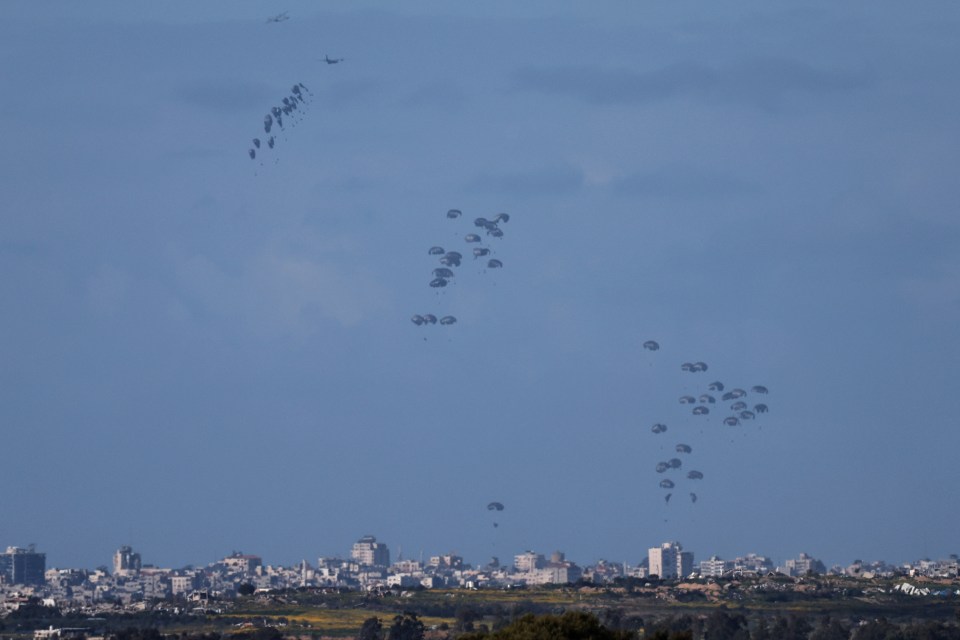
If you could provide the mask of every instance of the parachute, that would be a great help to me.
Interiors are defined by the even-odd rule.
[[[460,251],[445,250],[443,246],[435,245],[428,248],[428,255],[435,257],[441,266],[433,265],[431,279],[427,282],[432,289],[441,289],[455,283],[459,284],[464,278],[468,279],[472,276],[456,273],[462,265],[463,255]],[[292,95],[284,99],[281,107],[267,115],[264,121],[272,126],[275,121],[282,130],[281,115],[288,114],[298,108],[298,103],[303,102],[302,94],[305,87],[299,85]],[[509,221],[509,214],[497,214],[496,219],[477,218],[473,221],[475,227],[484,229],[490,235],[500,238],[503,234],[497,223]],[[470,248],[474,259],[491,256],[493,252],[490,248],[482,246],[482,235],[478,230],[474,233],[466,233],[462,236],[466,242],[475,245]],[[445,215],[446,219],[455,221],[447,224],[453,224],[463,215],[460,209],[450,208]],[[490,257],[485,261],[486,269],[502,269],[503,264],[501,260]],[[457,318],[451,315],[445,315],[440,320],[440,325],[451,325],[458,322]]]
[[[741,388],[727,387],[719,379],[704,385],[691,383],[695,378],[680,376],[685,380],[681,385],[683,395],[676,396],[681,405],[693,405],[688,408],[694,416],[709,416],[704,421],[712,421],[709,415],[714,411],[717,420],[730,427],[738,426],[756,418],[757,414],[768,411],[766,405],[756,404],[751,411],[746,399],[748,392],[760,394],[768,393],[767,388],[761,385]],[[683,435],[691,439],[692,444],[679,443],[674,445],[678,457],[658,462],[652,460],[648,464],[656,463],[659,486],[664,489],[672,490],[678,487],[683,491],[694,487],[688,483],[703,481],[705,476],[702,471],[689,468],[697,465],[697,459],[691,455],[696,446],[703,450],[703,443],[698,444],[693,435]],[[681,371],[691,373],[707,372],[711,368],[704,361],[687,361],[680,363]],[[655,435],[667,431],[665,424],[657,423],[651,429]],[[652,340],[643,343],[644,349],[656,351],[660,346]],[[679,428],[682,433],[687,433],[684,429],[694,425],[688,417],[686,422],[682,422]],[[697,493],[689,492],[691,502],[695,504],[698,500]],[[668,502],[673,493],[667,493],[664,500]],[[674,365],[667,364],[668,371]],[[672,474],[674,469],[678,470],[677,475]],[[729,412],[724,411],[726,407],[730,408]]]
[[[765,404],[761,403],[754,405],[754,411],[757,413],[764,413],[768,412],[768,406]]]
[[[435,315],[431,314],[425,314],[423,317],[425,322],[431,324],[436,324],[437,322],[437,318]]]
[[[672,495],[672,493],[668,493],[665,497],[665,502],[668,503]]]
[[[448,251],[439,261],[446,266],[452,266],[459,267],[461,263],[462,256],[459,252],[453,251]]]
[[[411,319],[411,320],[415,325],[420,326],[424,324],[425,323],[425,319],[420,315],[413,315]]]
[[[487,505],[487,509],[492,511],[494,510],[499,511],[503,511],[505,508],[503,504],[499,502],[492,502]]]
[[[282,130],[284,130],[283,116],[292,117],[294,125],[301,119],[304,111],[301,107],[307,105],[308,99],[312,94],[303,83],[296,83],[291,88],[291,93],[281,99],[280,104],[269,108],[268,113],[263,117],[262,124],[263,133],[270,137],[265,140],[266,147],[273,150],[277,140],[271,133],[275,124]],[[258,138],[253,138],[254,149],[249,149],[248,154],[252,160],[257,158],[256,150],[266,151],[262,146],[263,141]]]

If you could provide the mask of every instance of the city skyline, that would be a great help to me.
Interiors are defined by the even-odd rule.
[[[645,566],[650,561],[650,573],[665,564],[678,568],[660,576],[666,578],[678,578],[692,572],[702,573],[701,563],[726,562],[739,558],[761,558],[772,571],[792,571],[798,562],[811,561],[819,574],[858,564],[904,567],[934,560],[957,562],[957,554],[947,554],[940,558],[917,556],[905,561],[894,561],[883,558],[854,558],[847,561],[836,561],[803,551],[781,558],[765,555],[759,548],[723,556],[713,551],[699,552],[685,548],[677,540],[657,544],[638,551],[638,558],[624,558],[602,557],[587,559],[567,557],[566,553],[556,548],[549,553],[585,567],[600,564],[636,567]],[[299,560],[291,562],[273,562],[252,550],[232,550],[216,557],[221,558],[255,558],[258,565],[282,567],[295,567],[305,563],[311,566],[330,560],[355,560],[362,566],[394,567],[407,562],[424,563],[432,558],[449,556],[460,558],[474,570],[490,566],[491,560],[498,559],[501,566],[514,566],[521,570],[530,569],[534,558],[547,558],[545,550],[517,549],[503,557],[495,556],[479,559],[463,557],[454,549],[436,550],[419,550],[414,556],[406,555],[397,547],[397,556],[392,560],[390,545],[373,535],[365,534],[345,549],[343,553],[303,555]],[[111,561],[88,566],[73,566],[49,564],[48,569],[79,569],[88,570],[107,566],[114,575],[136,574],[142,568],[172,570],[213,565],[224,560],[207,559],[197,562],[178,562],[155,563],[147,555],[146,560],[137,546],[124,544],[115,549],[111,556]],[[48,551],[36,550],[33,545],[27,548],[10,545],[6,547],[6,554],[37,554],[45,559]],[[0,575],[4,569],[0,561]],[[653,560],[655,551],[659,555]],[[714,575],[709,571],[704,575]]]

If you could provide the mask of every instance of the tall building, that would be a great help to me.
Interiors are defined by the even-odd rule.
[[[811,557],[805,553],[801,553],[797,559],[793,559],[785,561],[785,565],[780,572],[790,576],[803,576],[809,573],[821,574],[826,573],[826,569],[823,563],[819,560]]]
[[[257,573],[257,570],[262,567],[262,560],[259,556],[246,554],[238,551],[223,559],[221,562],[228,571],[233,572],[247,574],[252,574]]]
[[[388,548],[385,543],[378,543],[373,535],[365,535],[352,545],[351,558],[355,560],[362,565],[366,566],[387,567],[390,565],[390,556]]]
[[[725,575],[723,574],[732,569],[733,563],[722,559],[714,555],[710,559],[699,562],[699,570],[702,577],[719,577]]]
[[[514,561],[514,566],[518,572],[525,573],[532,572],[537,569],[543,568],[546,564],[546,562],[543,555],[528,550],[526,552],[516,555]]]
[[[677,542],[666,542],[659,546],[648,550],[649,570],[649,575],[656,575],[662,578],[675,578],[688,576],[692,573],[693,565],[693,552],[683,552],[681,545]]]
[[[130,546],[121,546],[114,554],[113,558],[114,576],[132,576],[138,574],[141,568],[141,557],[139,553],[135,553]]]
[[[772,560],[768,557],[758,555],[754,553],[750,553],[745,556],[737,557],[734,561],[734,566],[733,568],[735,572],[753,572],[762,575],[772,572],[775,568]]]
[[[693,552],[681,551],[678,558],[677,570],[678,572],[678,577],[685,577],[689,576],[693,573],[694,561],[694,556]]]
[[[28,549],[9,546],[4,554],[0,554],[0,581],[10,584],[35,585],[44,585],[46,568],[45,553],[36,553],[32,544]]]

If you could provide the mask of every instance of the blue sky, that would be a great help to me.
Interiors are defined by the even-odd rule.
[[[408,556],[456,551],[472,562],[558,548],[583,564],[602,558],[637,562],[649,546],[675,538],[701,557],[759,552],[781,560],[804,551],[830,562],[902,561],[957,552],[956,468],[960,300],[958,13],[954,4],[740,2],[722,7],[703,2],[514,3],[252,2],[8,2],[0,33],[0,113],[6,126],[0,169],[0,414],[2,438],[0,545],[38,544],[52,566],[96,566],[125,543],[159,566],[205,563],[239,548],[277,564],[345,552],[367,532]],[[736,429],[694,418],[676,400],[709,380],[737,386],[767,385],[770,414]],[[505,267],[484,273],[468,255],[453,284],[439,293],[429,288],[432,244],[456,249],[474,217],[509,212],[504,238],[488,243]],[[308,111],[261,164],[246,155],[265,113],[300,81],[313,92]],[[687,466],[704,471],[696,505],[685,500],[687,481],[667,507],[654,468],[679,441],[694,446]],[[453,327],[416,328],[408,318],[426,312],[459,317]],[[484,505],[495,499],[507,505],[495,530]],[[682,361],[707,361],[706,374],[682,373]],[[671,425],[668,434],[650,434],[654,421]],[[444,218],[452,206],[464,210],[463,221]],[[647,338],[662,343],[656,354],[641,348]],[[264,22],[284,10],[289,21]]]

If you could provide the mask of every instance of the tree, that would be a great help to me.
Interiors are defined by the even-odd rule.
[[[456,625],[455,628],[459,631],[473,631],[474,629],[473,623],[482,617],[476,609],[468,605],[458,606],[455,612]]]
[[[890,623],[884,617],[880,619],[868,622],[857,629],[853,636],[854,640],[903,640],[903,635],[898,626]]]
[[[237,591],[239,595],[244,596],[248,596],[253,594],[256,589],[253,584],[246,582],[241,584],[237,587]]]
[[[376,617],[372,617],[365,620],[357,636],[357,640],[382,640],[383,637],[382,624],[379,618]]]
[[[762,617],[757,621],[756,625],[751,634],[751,640],[773,640],[774,637],[771,632],[766,622]]]
[[[268,626],[266,627],[259,628],[250,635],[250,640],[283,640],[284,636],[276,627]]]
[[[424,626],[415,613],[411,612],[405,612],[401,615],[395,616],[387,636],[387,640],[423,640],[424,636]]]
[[[490,634],[477,633],[461,635],[459,640],[627,640],[633,636],[629,632],[612,631],[603,626],[595,615],[577,611],[570,611],[560,615],[548,615],[538,616],[527,614],[505,627]]]
[[[960,639],[960,630],[957,626],[931,620],[907,626],[903,631],[904,638],[907,640],[956,640]]]
[[[820,621],[817,627],[810,636],[808,640],[848,640],[850,637],[850,631],[839,621],[828,616],[824,616]]]
[[[747,628],[747,620],[742,614],[730,614],[722,608],[716,610],[709,615],[706,622],[706,637],[712,640],[746,640],[750,637]]]
[[[812,629],[809,623],[805,617],[796,614],[792,614],[786,617],[778,616],[771,630],[772,637],[782,640],[806,640]]]

